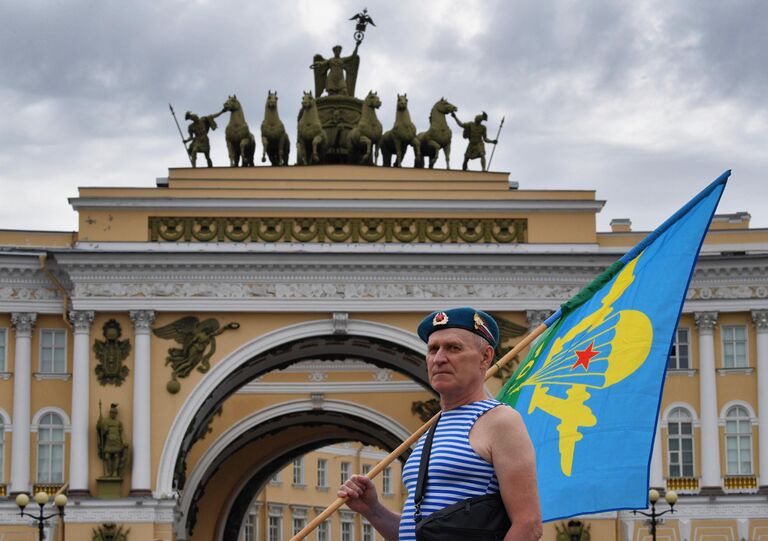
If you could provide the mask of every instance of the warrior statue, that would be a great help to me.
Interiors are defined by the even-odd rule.
[[[315,85],[315,96],[319,97],[324,90],[330,96],[354,96],[356,82],[360,59],[358,52],[359,43],[357,43],[351,56],[341,57],[342,46],[336,45],[333,49],[334,56],[327,60],[319,54],[314,55],[313,64],[309,67],[314,71]]]
[[[188,128],[189,137],[183,140],[184,144],[191,142],[188,150],[192,166],[196,168],[196,158],[198,153],[203,153],[206,159],[208,167],[212,167],[212,161],[210,157],[210,144],[208,136],[209,130],[218,128],[214,119],[224,113],[223,109],[222,111],[215,114],[200,117],[190,111],[186,111],[185,119],[191,122]]]
[[[101,400],[99,403],[99,416],[96,427],[98,439],[98,456],[103,462],[104,472],[104,478],[110,478],[117,479],[122,478],[127,465],[129,453],[129,445],[123,441],[123,423],[117,420],[118,408],[117,404],[111,404],[108,418],[104,420],[101,410]]]
[[[460,121],[454,111],[451,115],[460,127],[463,128],[463,137],[469,141],[465,153],[462,169],[466,172],[469,160],[479,158],[481,161],[482,171],[486,171],[485,148],[484,143],[496,144],[497,140],[488,139],[486,126],[481,123],[488,119],[487,114],[483,112],[475,117],[474,121],[464,123]]]

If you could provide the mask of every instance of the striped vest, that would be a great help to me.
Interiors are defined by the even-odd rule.
[[[471,447],[469,441],[469,432],[476,421],[481,415],[500,404],[497,400],[484,400],[461,406],[442,413],[434,436],[428,470],[428,479],[421,511],[423,517],[464,499],[491,493],[499,492],[499,485],[492,465],[479,456]],[[406,462],[402,476],[408,495],[404,506],[399,528],[399,541],[415,540],[414,497],[417,482],[422,449],[426,438],[426,433],[418,442],[415,449]]]

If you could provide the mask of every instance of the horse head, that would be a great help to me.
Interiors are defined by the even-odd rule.
[[[232,95],[227,97],[229,98],[224,102],[223,106],[223,110],[231,112],[238,111],[241,107],[240,102],[237,100],[236,95]]]
[[[456,106],[447,101],[444,97],[440,97],[442,98],[435,104],[434,109],[443,114],[447,114],[455,112],[458,110]]]
[[[381,105],[381,101],[376,92],[370,90],[365,99],[365,104],[375,109],[379,108]]]
[[[268,91],[268,95],[266,103],[267,108],[272,109],[276,109],[277,107],[278,96],[276,90],[273,94],[272,90]]]
[[[302,102],[302,108],[307,109],[309,109],[313,107],[315,103],[315,99],[314,98],[311,91],[309,92],[303,92]]]
[[[403,94],[403,95],[398,94],[397,97],[397,110],[406,110],[408,106],[408,103],[407,94]]]

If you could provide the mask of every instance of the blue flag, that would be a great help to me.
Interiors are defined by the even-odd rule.
[[[524,420],[536,450],[538,483],[544,522],[575,515],[620,509],[647,508],[650,461],[668,358],[681,310],[701,245],[731,171],[727,171],[712,183],[545,322],[549,328],[531,347],[528,355],[496,397],[518,409]]]

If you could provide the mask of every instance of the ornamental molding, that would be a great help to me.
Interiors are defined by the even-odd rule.
[[[258,217],[150,217],[148,221],[149,237],[150,242],[244,242],[363,243],[426,243],[527,243],[527,218],[423,218],[307,217],[292,218]]]
[[[686,519],[714,519],[765,518],[768,514],[768,504],[764,497],[743,495],[736,495],[716,496],[712,501],[707,497],[693,496],[681,496],[675,508],[675,516],[677,520]],[[620,511],[619,515],[622,520],[645,521],[642,517],[633,517],[630,511]]]
[[[694,315],[695,323],[701,333],[706,332],[711,333],[716,325],[718,313],[713,311],[708,312],[695,312]]]
[[[102,523],[106,522],[129,523],[161,523],[168,524],[173,523],[176,500],[152,500],[122,499],[103,502],[76,499],[67,505],[65,519],[67,523]],[[28,525],[28,520],[19,517],[18,508],[14,502],[0,503],[0,524],[11,525]]]

